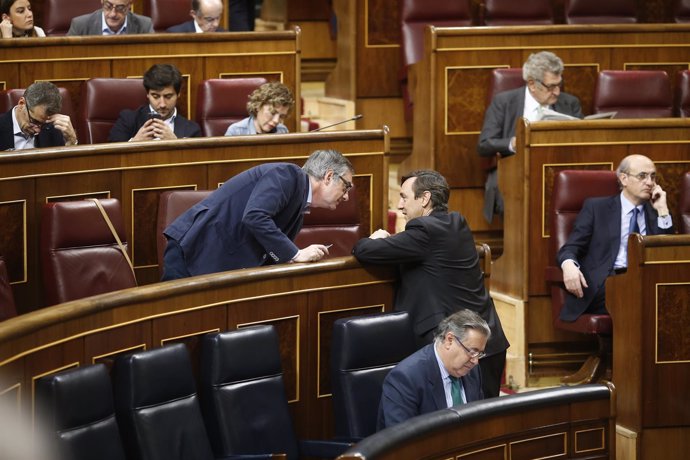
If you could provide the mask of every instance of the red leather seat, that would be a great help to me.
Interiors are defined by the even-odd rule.
[[[80,105],[82,124],[81,130],[84,143],[94,144],[107,142],[110,131],[118,118],[121,111],[125,109],[135,109],[143,104],[147,103],[146,92],[144,88],[142,79],[112,78],[93,78],[86,81],[82,88]]]
[[[680,233],[685,234],[690,234],[690,172],[686,172],[683,177],[680,186],[679,212],[681,217],[680,228]]]
[[[43,24],[36,24],[43,28],[47,36],[59,36],[66,35],[69,29],[72,18],[93,12],[103,7],[101,1],[97,0],[43,0],[41,18]]]
[[[248,116],[247,107],[248,98],[251,93],[267,81],[265,78],[257,77],[255,78],[221,79],[211,79],[200,82],[197,97],[196,120],[200,125],[204,136],[223,136],[230,125],[247,117]]]
[[[617,111],[616,118],[660,118],[673,116],[673,98],[668,76],[665,71],[651,70],[619,71],[608,70],[599,72],[593,100],[594,113]]]
[[[527,2],[520,2],[513,0],[484,0],[484,15],[483,24],[489,26],[514,25],[527,25],[536,24],[543,25],[554,24],[554,19],[551,4],[551,0],[531,0]]]
[[[40,248],[46,305],[51,305],[103,293],[136,286],[136,280],[126,259],[94,201],[88,200],[44,203],[41,224],[41,241]],[[104,199],[100,201],[125,247],[126,241],[119,200],[113,199]]]
[[[191,20],[190,14],[191,4],[191,0],[143,0],[143,14],[151,18],[154,30],[157,32],[163,32],[170,27]]]
[[[634,23],[638,22],[637,15],[637,0],[566,0],[565,5],[565,15],[567,24],[603,24],[626,23]]]
[[[686,23],[690,22],[690,0],[677,0],[674,13],[674,21],[677,23]]]
[[[4,258],[0,255],[0,322],[17,315],[16,306],[14,302],[13,292],[10,284],[7,270]]]
[[[25,92],[25,88],[18,89],[16,88],[3,91],[0,91],[0,113],[6,112],[16,105]],[[62,100],[62,108],[61,113],[69,116],[75,129],[78,130],[79,126],[71,96],[67,89],[63,87],[58,87]]]
[[[561,246],[566,242],[585,199],[592,197],[614,195],[620,192],[614,171],[564,170],[555,176],[551,200],[549,260],[552,264],[556,264],[556,255]],[[552,313],[553,323],[556,328],[574,332],[599,336],[599,350],[596,356],[591,356],[585,364],[588,368],[594,359],[602,364],[598,369],[576,374],[576,380],[569,383],[577,383],[577,379],[584,377],[595,378],[608,365],[610,356],[610,337],[613,329],[610,315],[601,315],[583,314],[575,322],[565,322],[560,320],[560,312],[565,302],[566,293],[560,267],[554,265],[546,267],[546,280],[550,282],[551,288]]]
[[[684,70],[677,73],[676,85],[676,89],[675,96],[676,94],[675,114],[676,116],[685,117],[690,117],[690,70]]]

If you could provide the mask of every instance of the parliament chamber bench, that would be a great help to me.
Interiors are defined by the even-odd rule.
[[[388,133],[385,127],[380,130],[186,139],[167,141],[83,145],[0,154],[0,254],[4,257],[18,312],[23,313],[43,307],[39,255],[40,215],[44,203],[89,198],[117,198],[121,204],[128,250],[139,286],[159,281],[157,241],[158,237],[156,218],[160,193],[175,190],[213,190],[230,177],[253,166],[270,161],[294,162],[301,165],[315,149],[337,149],[348,157],[356,170],[353,180],[357,193],[350,198],[357,201],[361,234],[367,235],[377,228],[385,228],[387,216],[386,194],[388,187]]]

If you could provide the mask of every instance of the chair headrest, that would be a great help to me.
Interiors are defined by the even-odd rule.
[[[42,218],[42,235],[49,248],[55,249],[116,244],[116,241],[96,204],[91,200],[79,200],[75,201],[54,202],[44,204]],[[126,241],[119,200],[115,199],[101,199],[100,202],[122,241]]]

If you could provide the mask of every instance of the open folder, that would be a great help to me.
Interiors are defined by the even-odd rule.
[[[541,120],[545,121],[564,120],[580,120],[579,118],[569,115],[565,114],[546,108],[543,110],[543,114]],[[602,119],[607,119],[614,118],[618,112],[614,111],[612,112],[608,112],[600,113],[589,115],[584,117],[585,120]]]

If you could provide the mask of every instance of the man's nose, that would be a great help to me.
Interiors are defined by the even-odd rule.
[[[397,207],[400,211],[401,210],[404,208],[404,204],[402,198],[400,198]]]

